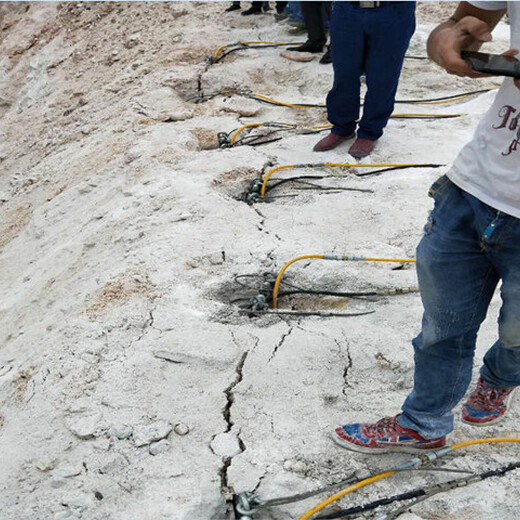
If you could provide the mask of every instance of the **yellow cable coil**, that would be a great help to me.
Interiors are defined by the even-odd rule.
[[[394,475],[398,471],[386,471],[374,476],[370,477],[350,486],[347,488],[335,494],[319,504],[296,519],[298,520],[306,520],[308,519],[332,503],[349,494],[357,490],[370,484]],[[454,451],[473,445],[497,443],[520,443],[520,438],[498,438],[491,438],[477,439],[454,444],[449,447]]]
[[[299,165],[295,164],[278,166],[267,172],[264,178],[260,193],[261,197],[265,197],[267,183],[270,177],[276,172],[284,169],[288,169],[310,167],[348,167],[357,168],[361,167],[378,168],[396,168],[421,166],[421,163],[385,164],[362,164],[356,163],[352,164],[348,163],[318,163],[317,165],[309,164],[305,164]]]
[[[360,261],[383,262],[408,263],[415,263],[415,259],[401,259],[379,258],[343,255],[305,255],[294,258],[285,264],[280,270],[277,276],[273,290],[272,299],[273,308],[276,309],[279,289],[284,274],[288,267],[299,261],[309,259],[319,259],[343,261]]]

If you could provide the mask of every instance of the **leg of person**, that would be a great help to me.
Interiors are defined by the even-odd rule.
[[[484,318],[499,278],[498,274],[481,248],[477,231],[477,216],[461,190],[444,176],[432,186],[436,201],[417,251],[417,270],[424,309],[422,332],[413,342],[415,357],[414,388],[402,406],[403,413],[393,418],[387,418],[374,424],[350,424],[337,429],[335,441],[347,448],[367,452],[404,451],[409,452],[439,447],[445,444],[445,437],[453,428],[453,408],[463,396],[470,382],[477,331]]]
[[[365,58],[364,67],[366,75],[367,91],[364,103],[363,115],[359,125],[358,138],[368,141],[372,141],[372,150],[375,146],[375,141],[381,136],[393,110],[397,88],[405,54],[412,36],[415,30],[415,2],[388,2],[383,7],[372,9],[366,9],[367,21],[367,52]]]
[[[326,42],[326,34],[323,24],[322,9],[321,2],[308,1],[310,2],[301,2],[301,8],[308,34],[307,41],[303,44],[296,47],[290,47],[286,50],[301,52],[306,52],[317,53],[322,52],[324,46]]]
[[[277,14],[283,14],[285,11],[287,7],[288,3],[288,1],[277,1],[275,4],[275,6]]]
[[[329,22],[331,14],[332,2],[322,2],[322,8],[323,24],[326,32],[329,28]],[[332,64],[332,58],[330,48],[330,43],[326,50],[326,51],[318,63],[323,64]]]
[[[317,50],[317,52],[321,52],[327,40],[324,24],[322,9],[323,2],[317,2],[312,1],[308,2],[302,2],[302,11],[308,32],[308,43],[310,47]]]
[[[314,151],[325,151],[333,148],[345,140],[354,137],[360,109],[360,77],[363,72],[363,58],[365,42],[363,10],[353,3],[347,2],[335,2],[332,9],[331,22],[331,48],[334,76],[333,86],[327,97],[328,120],[333,126],[331,134],[323,139],[314,147]]]
[[[461,420],[472,425],[483,426],[503,420],[508,410],[508,406],[515,390],[520,384],[520,219],[500,213],[490,224],[483,237],[483,244],[502,280],[501,295],[503,303],[499,318],[499,339],[485,355],[477,386],[463,407]]]
[[[422,333],[414,340],[415,358],[414,388],[404,404],[400,424],[413,429],[428,438],[448,434],[453,428],[453,408],[462,398],[470,382],[477,331],[484,318],[500,276],[486,252],[481,248],[482,221],[494,220],[494,210],[469,195],[448,181],[445,194],[441,194],[432,216],[431,228],[423,238],[417,252],[419,284],[425,310]]]
[[[304,20],[303,15],[301,9],[301,2],[297,1],[288,1],[287,11],[289,14],[289,24],[295,28],[300,28],[304,27]]]
[[[230,12],[241,9],[240,8],[240,1],[233,1],[229,7],[225,10],[226,12]]]
[[[261,14],[262,10],[262,1],[253,1],[250,8],[246,10],[241,13],[243,16],[247,16],[255,14]]]

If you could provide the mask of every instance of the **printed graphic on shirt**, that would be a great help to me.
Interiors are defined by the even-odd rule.
[[[508,148],[508,149],[502,152],[502,156],[507,156],[517,151],[520,144],[520,111],[512,106],[510,105],[505,105],[499,110],[498,115],[501,121],[498,125],[493,125],[494,130],[506,129],[514,133],[513,135],[513,139]]]

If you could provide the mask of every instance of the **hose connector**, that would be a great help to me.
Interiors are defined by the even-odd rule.
[[[231,144],[229,136],[226,132],[219,132],[217,135],[218,142],[220,148],[226,148],[230,147]]]
[[[263,294],[258,294],[257,296],[253,297],[250,301],[251,310],[256,311],[263,311],[269,309],[269,305],[267,301],[267,297]]]
[[[253,520],[252,517],[253,512],[252,507],[260,505],[261,503],[256,494],[249,492],[243,492],[238,494],[235,498],[234,503],[235,512],[237,520]]]
[[[256,179],[252,184],[250,192],[249,192],[246,197],[246,201],[250,206],[254,203],[259,202],[263,197],[261,196],[261,192],[263,184],[263,181],[260,179]]]

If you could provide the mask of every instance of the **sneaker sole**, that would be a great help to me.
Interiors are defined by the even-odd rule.
[[[515,388],[507,397],[505,401],[506,411],[500,416],[496,418],[486,422],[474,422],[466,420],[464,418],[460,418],[463,423],[478,427],[484,427],[496,424],[500,422],[505,419],[509,412],[510,408],[511,401],[516,392],[519,388]]]
[[[330,436],[334,443],[348,450],[368,454],[373,454],[394,453],[398,452],[411,454],[424,453],[435,450],[441,449],[441,447],[421,448],[415,448],[411,446],[391,446],[380,448],[372,448],[360,446],[346,441],[337,435],[334,430],[330,435]]]

